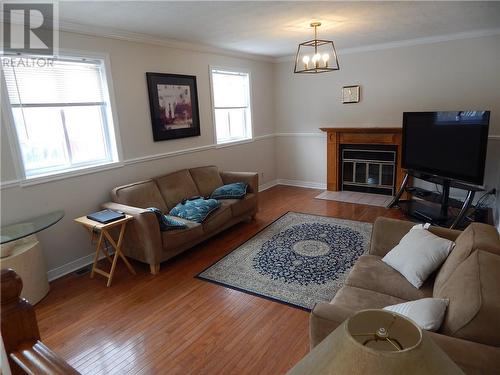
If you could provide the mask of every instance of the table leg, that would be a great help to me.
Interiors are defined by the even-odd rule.
[[[115,242],[109,233],[105,230],[103,230],[103,233],[115,250],[115,254],[114,255],[110,273],[108,280],[107,286],[111,285],[112,280],[116,266],[117,261],[119,257],[123,260],[127,267],[130,272],[135,275],[135,271],[121,251],[121,247],[124,235],[126,224],[126,222],[122,224],[119,235],[118,242]]]
[[[104,246],[103,248],[103,252],[106,257],[110,263],[112,263],[112,259],[108,251],[107,246]]]
[[[135,275],[136,273],[135,271],[129,262],[123,254],[121,250],[121,247],[123,240],[125,229],[125,227],[126,223],[124,223],[121,228],[117,244],[111,237],[109,233],[105,232],[104,234],[115,250],[115,257],[118,256],[122,259],[130,272],[131,273]]]
[[[121,250],[125,229],[127,222],[125,222],[122,227],[119,237],[116,250],[124,262],[130,272],[134,275],[136,274],[136,273],[132,266],[129,262],[124,255]]]
[[[97,264],[101,246],[103,237],[103,235],[102,230],[99,234],[98,242],[97,242],[95,255],[94,258],[93,264],[90,277],[93,278],[95,273],[95,269],[97,268]]]
[[[111,268],[108,279],[107,283],[107,287],[109,287],[111,284],[114,273],[116,266],[117,261],[119,256],[118,255],[118,251],[115,246],[115,252],[112,263]],[[112,242],[112,246],[114,246],[114,241],[113,241],[111,240],[109,234],[106,232],[108,231],[103,230],[105,236]]]

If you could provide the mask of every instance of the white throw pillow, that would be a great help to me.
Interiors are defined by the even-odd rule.
[[[382,261],[399,272],[413,285],[417,288],[420,288],[430,274],[436,270],[445,260],[455,244],[451,241],[437,236],[427,230],[429,224],[424,225],[420,224],[414,226],[401,240],[398,245],[386,254]]]
[[[432,298],[425,298],[385,307],[384,310],[392,311],[400,314],[412,320],[420,327],[425,330],[433,331],[437,330],[441,326],[449,301],[448,299]]]

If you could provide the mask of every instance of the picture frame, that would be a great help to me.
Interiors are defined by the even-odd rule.
[[[351,86],[343,86],[342,89],[342,103],[346,104],[351,103],[358,103],[360,100],[360,86],[358,85],[355,85]]]
[[[153,136],[154,142],[187,137],[200,136],[200,124],[196,76],[175,74],[146,72]]]

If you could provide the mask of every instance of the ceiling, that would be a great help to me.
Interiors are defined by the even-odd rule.
[[[298,43],[312,38],[312,31],[308,25],[313,20],[320,20],[323,24],[319,29],[319,37],[333,40],[338,49],[352,48],[480,30],[500,29],[500,2],[475,1],[467,2],[422,2],[418,1],[384,2],[291,1],[235,1],[231,2],[191,1],[61,1],[59,5],[61,28],[71,29],[68,25],[88,26],[90,30],[113,30],[115,36],[121,32],[142,34],[157,39],[165,39],[193,43],[276,58],[293,54]]]

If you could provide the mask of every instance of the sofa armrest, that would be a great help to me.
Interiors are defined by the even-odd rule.
[[[254,172],[226,172],[224,171],[219,173],[222,179],[224,184],[228,184],[238,182],[244,182],[248,184],[248,193],[258,193],[259,182],[258,181],[258,173]]]
[[[103,208],[121,211],[129,215],[132,215],[134,219],[128,224],[123,245],[123,250],[126,255],[143,262],[150,264],[159,264],[161,259],[162,245],[161,233],[157,219],[154,213],[146,209],[110,202],[102,204]]]
[[[431,332],[427,332],[432,339],[457,365],[463,369],[466,374],[485,374],[497,371],[500,367],[500,347],[496,347],[452,337],[437,333]]]
[[[400,220],[382,217],[378,217],[373,224],[369,254],[383,257],[393,248],[397,245],[400,241],[416,223]],[[440,237],[442,237],[454,241],[462,231],[432,226],[430,226],[429,231]]]
[[[312,349],[317,345],[340,325],[344,321],[354,313],[350,310],[347,310],[333,304],[327,303],[317,303],[311,312],[310,317],[310,348]]]

